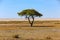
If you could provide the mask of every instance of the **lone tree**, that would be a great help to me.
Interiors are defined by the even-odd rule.
[[[42,14],[33,9],[28,9],[24,10],[18,13],[19,16],[25,16],[25,18],[27,18],[32,28],[34,22],[34,18],[37,17],[41,17],[42,15]],[[31,19],[33,20],[30,20]]]

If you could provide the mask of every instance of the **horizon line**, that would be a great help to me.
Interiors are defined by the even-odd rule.
[[[0,21],[28,21],[28,19],[22,18],[0,18]],[[60,18],[35,18],[35,21],[49,21],[49,20],[51,21],[54,20],[52,21],[56,20],[60,21]],[[32,19],[31,18],[31,20],[32,20]]]

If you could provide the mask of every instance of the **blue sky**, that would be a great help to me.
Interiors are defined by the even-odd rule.
[[[55,0],[0,0],[0,18],[19,18],[19,15],[18,17],[17,12],[19,12],[25,9],[32,9],[32,8],[36,10],[42,14],[44,15],[40,18],[60,18],[60,5],[59,1]]]

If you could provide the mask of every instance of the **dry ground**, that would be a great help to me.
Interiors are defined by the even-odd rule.
[[[30,27],[30,24],[26,21],[0,21],[0,40],[60,40],[60,21],[55,20],[57,21],[35,21],[33,27]],[[15,38],[16,35],[18,35],[18,38]]]

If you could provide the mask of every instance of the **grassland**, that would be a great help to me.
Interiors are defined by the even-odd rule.
[[[28,21],[0,21],[0,40],[60,40],[60,21],[54,20],[56,21],[35,21],[33,27],[30,27],[30,23],[29,25]],[[16,37],[17,34],[17,39]]]

